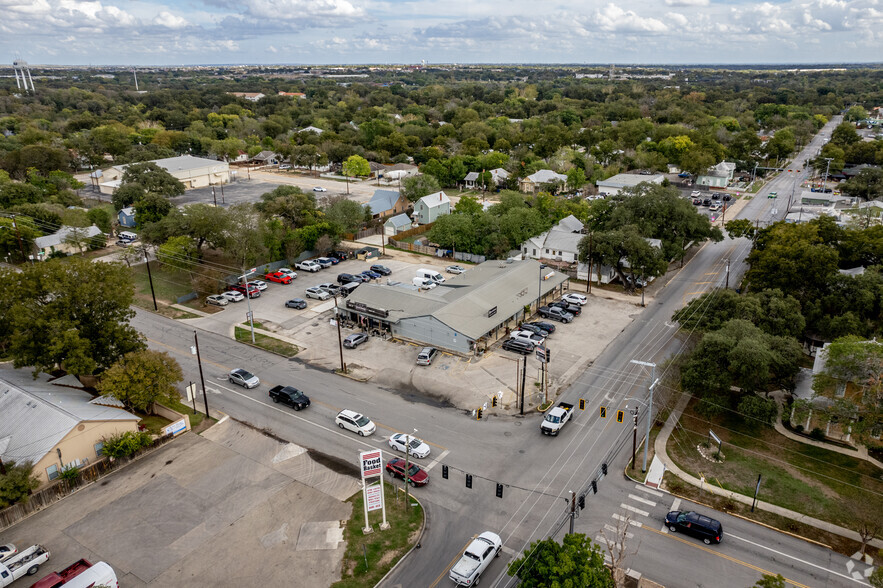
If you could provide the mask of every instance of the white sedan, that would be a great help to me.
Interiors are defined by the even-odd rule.
[[[568,293],[561,298],[569,304],[577,304],[581,306],[587,304],[587,297],[581,294],[573,293]]]
[[[291,269],[289,268],[281,268],[275,271],[279,272],[277,273],[282,273],[287,275],[293,280],[297,278],[297,273]]]
[[[327,189],[323,187],[319,186],[315,187],[313,189],[314,192],[327,192]]]
[[[262,291],[267,290],[268,286],[267,285],[264,281],[258,280],[254,280],[247,283],[250,284],[248,285],[255,287],[260,291]]]
[[[232,302],[239,302],[245,300],[245,298],[243,294],[237,291],[229,290],[220,295]]]
[[[305,294],[308,298],[312,298],[320,300],[326,300],[331,296],[328,292],[317,287],[312,287],[305,290]]]
[[[424,458],[428,456],[430,452],[430,446],[421,440],[410,435],[410,456],[417,458]],[[398,433],[391,436],[388,441],[391,448],[405,454],[407,441],[409,436],[405,434]]]

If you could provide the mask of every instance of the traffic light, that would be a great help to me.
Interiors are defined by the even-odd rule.
[[[599,410],[600,418],[606,418],[606,407],[602,406],[601,406]]]
[[[497,407],[498,401],[498,399],[496,395],[492,397],[492,407]]]
[[[617,411],[616,419],[618,423],[622,423],[623,421],[624,415],[624,411],[620,410]],[[479,414],[480,416],[480,412],[479,410]]]
[[[585,399],[579,399],[579,409],[581,410],[585,410]]]
[[[606,463],[602,463],[601,467],[602,473],[603,475],[607,475],[607,471],[608,471]]]
[[[496,496],[499,498],[503,498],[503,485],[497,482],[496,487]]]
[[[472,488],[472,475],[470,474],[466,474],[466,487],[470,489]]]
[[[448,479],[449,473],[448,466],[446,465],[442,465],[442,475],[443,479]]]
[[[479,407],[477,410],[477,420],[481,420],[482,418],[483,408]]]
[[[591,481],[591,486],[593,494],[597,494],[597,482],[594,480]]]
[[[581,510],[585,508],[585,495],[580,495],[578,498],[578,505]]]

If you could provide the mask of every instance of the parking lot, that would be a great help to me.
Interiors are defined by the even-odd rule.
[[[502,341],[494,343],[487,353],[474,358],[443,353],[429,366],[417,366],[415,362],[420,347],[411,343],[370,337],[368,341],[354,349],[344,349],[343,354],[349,376],[370,381],[402,395],[414,395],[466,409],[478,407],[492,395],[502,391],[504,407],[515,408],[516,362],[524,361],[522,355],[500,349]],[[390,250],[378,261],[345,260],[330,268],[314,273],[297,270],[298,278],[288,285],[270,283],[260,297],[250,301],[255,320],[261,327],[299,346],[301,350],[296,359],[316,367],[332,370],[341,367],[337,328],[332,324],[334,299],[322,301],[304,298],[305,289],[326,282],[335,282],[339,273],[359,273],[375,262],[392,269],[392,274],[376,281],[383,284],[388,280],[410,283],[419,267],[433,268],[443,273],[449,262],[409,253]],[[639,297],[606,297],[591,296],[581,315],[569,324],[556,323],[557,329],[547,343],[555,355],[549,365],[550,392],[562,388],[599,354],[607,344],[640,313]],[[235,325],[245,326],[248,308],[244,299],[206,317],[186,320],[196,326],[232,337]],[[537,404],[538,394],[530,383],[540,381],[540,363],[532,354],[527,356],[528,372],[528,403]],[[285,302],[295,297],[307,299],[308,307],[302,310],[286,308]],[[358,331],[343,327],[342,337]]]

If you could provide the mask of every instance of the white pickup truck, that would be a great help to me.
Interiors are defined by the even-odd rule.
[[[304,271],[317,272],[322,269],[322,265],[317,261],[312,259],[308,259],[295,264],[295,267]]]
[[[454,583],[460,586],[473,586],[479,584],[480,576],[495,557],[499,556],[502,546],[502,539],[495,533],[487,531],[482,533],[469,543],[460,559],[450,570],[449,577]]]
[[[547,412],[541,425],[541,430],[543,434],[557,436],[560,431],[567,422],[572,418],[573,412],[573,404],[562,402]]]
[[[18,579],[26,575],[34,575],[39,569],[41,564],[45,563],[50,558],[50,552],[41,545],[34,545],[0,562],[0,588],[8,586]]]

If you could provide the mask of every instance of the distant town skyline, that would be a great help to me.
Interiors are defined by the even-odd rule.
[[[615,3],[604,0],[542,2],[470,0],[451,0],[443,3],[421,0],[221,0],[0,0],[0,45],[9,64],[18,57],[32,64],[79,65],[317,64],[456,63],[722,64],[880,63],[883,59],[883,13],[877,0],[789,0],[782,2],[747,0],[625,0]]]

